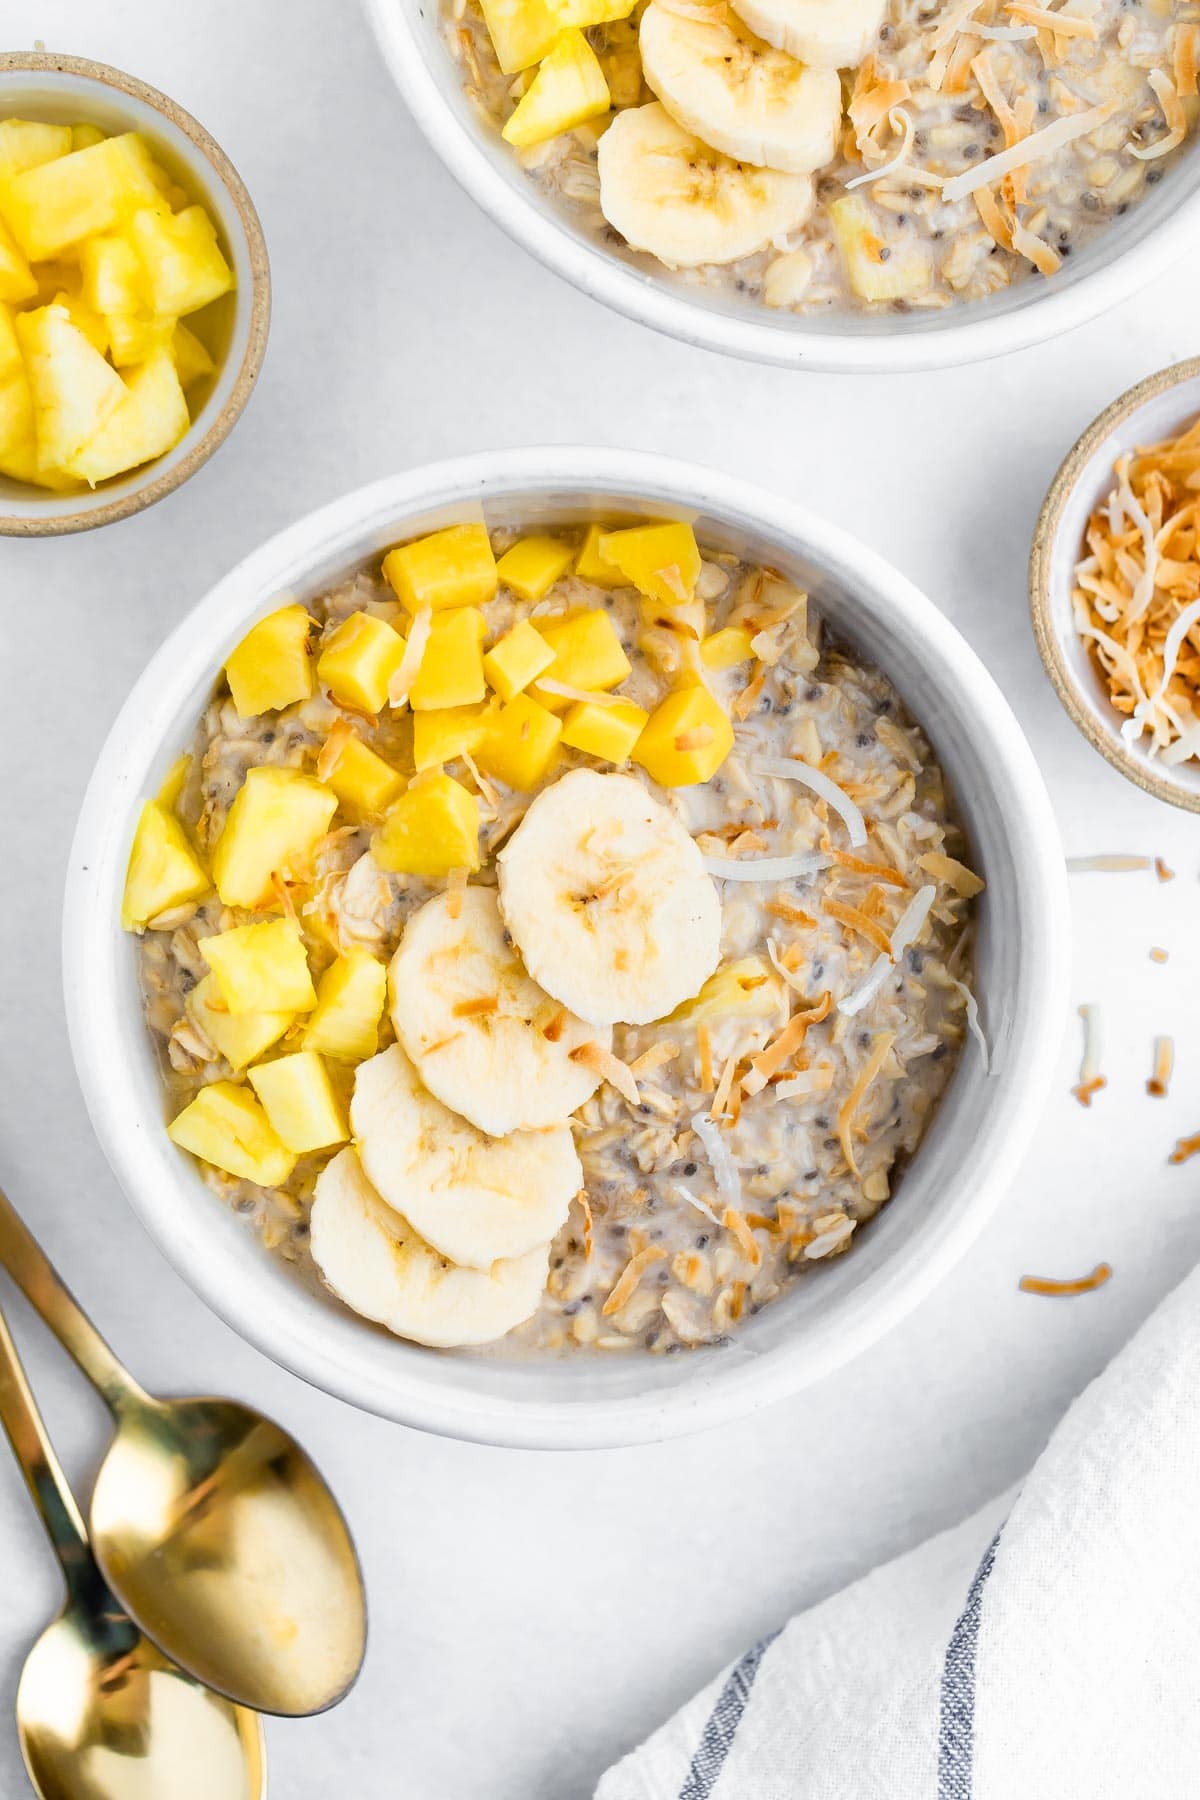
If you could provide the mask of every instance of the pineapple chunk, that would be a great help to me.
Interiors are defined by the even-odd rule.
[[[175,321],[171,319],[158,319],[149,315],[114,314],[103,315],[114,366],[122,370],[147,361],[159,353],[166,352],[170,355]]]
[[[152,162],[143,138],[131,131],[51,160],[0,181],[0,213],[25,255],[32,261],[43,261],[92,234],[110,231],[137,209],[155,205],[159,197],[151,172]]]
[[[409,706],[416,712],[468,705],[483,701],[486,691],[482,646],[486,630],[484,615],[477,606],[465,606],[432,616],[430,637],[409,694]]]
[[[776,1014],[780,1005],[780,981],[768,960],[760,956],[747,956],[722,965],[704,983],[695,997],[679,1006],[670,1016],[671,1021],[698,1023],[734,1016],[742,1018],[766,1018]]]
[[[389,682],[401,665],[406,641],[385,621],[364,611],[349,614],[324,643],[317,662],[317,675],[334,700],[356,710],[375,716],[387,705]]]
[[[479,748],[495,716],[495,701],[485,705],[469,705],[413,713],[413,756],[416,769],[421,772],[462,756],[464,752],[473,755]]]
[[[558,11],[563,27],[577,27],[583,31],[598,25],[626,20],[633,11],[636,0],[558,0]]]
[[[891,301],[921,294],[929,284],[929,273],[920,257],[912,254],[900,254],[885,244],[879,234],[877,218],[867,201],[855,192],[833,201],[829,209],[831,223],[844,261],[850,286],[859,297],[869,301]]]
[[[544,778],[556,761],[562,721],[526,693],[519,693],[497,714],[478,752],[478,764],[488,774],[513,789],[528,790]]]
[[[296,1015],[289,1011],[232,1013],[222,998],[215,975],[210,970],[186,998],[186,1010],[196,1027],[232,1069],[239,1072],[257,1059],[288,1030]]]
[[[103,141],[107,134],[96,126],[88,123],[80,123],[70,127],[70,141],[67,148],[71,150],[80,150],[88,148]]]
[[[606,589],[614,589],[624,585],[624,577],[614,565],[601,557],[599,547],[601,537],[608,534],[603,526],[595,524],[589,526],[576,558],[575,573],[583,580]]]
[[[142,264],[152,310],[157,316],[174,318],[198,310],[234,287],[234,276],[219,247],[213,222],[203,207],[197,203],[172,216],[152,207],[136,212],[129,225],[130,236]]]
[[[190,428],[190,414],[169,352],[161,348],[143,363],[131,369],[123,384],[126,397],[76,453],[57,458],[65,469],[94,485],[160,456],[177,444]]]
[[[102,356],[109,349],[109,333],[105,319],[88,306],[80,294],[63,290],[52,296],[52,304],[65,308],[71,321]]]
[[[383,560],[382,572],[410,614],[425,605],[435,611],[485,604],[495,597],[498,581],[496,566],[486,529],[481,523],[451,527],[389,551]]]
[[[440,771],[418,775],[389,810],[383,824],[371,841],[371,854],[381,869],[431,878],[443,877],[458,869],[476,870],[480,865],[478,838],[480,820],[478,800],[465,787]]]
[[[303,1050],[249,1069],[249,1080],[261,1102],[274,1132],[289,1150],[302,1154],[344,1143],[350,1134],[344,1108],[334,1091],[324,1062],[314,1050]]]
[[[740,626],[727,626],[703,640],[700,646],[700,658],[705,667],[714,672],[727,670],[753,658],[752,635],[747,628]]]
[[[179,1146],[224,1172],[264,1187],[275,1187],[286,1181],[295,1167],[296,1156],[286,1149],[270,1125],[264,1110],[249,1088],[226,1080],[205,1086],[167,1128],[168,1136]]]
[[[215,372],[215,361],[199,337],[182,322],[177,322],[171,340],[171,350],[181,385],[186,388],[195,381]]]
[[[615,110],[641,104],[645,90],[637,21],[627,18],[619,27],[615,21],[606,33],[604,47],[600,53],[601,64]]]
[[[692,525],[678,522],[605,533],[599,538],[599,557],[618,569],[625,580],[648,599],[666,606],[685,604],[693,600],[702,563]]]
[[[190,753],[182,753],[171,765],[155,797],[159,805],[169,812],[174,811],[183,792],[190,771],[192,760]]]
[[[140,932],[156,916],[209,892],[212,884],[177,817],[159,801],[148,801],[143,805],[135,831],[127,869],[121,915],[122,928]]]
[[[128,237],[118,234],[101,234],[85,239],[79,247],[79,262],[82,295],[88,305],[101,314],[136,315],[145,311],[148,305],[148,294],[140,260]]]
[[[498,640],[484,658],[484,672],[487,680],[503,701],[510,700],[538,676],[546,672],[554,660],[555,653],[528,619],[522,619]]]
[[[731,721],[709,690],[697,684],[670,693],[651,715],[635,748],[634,759],[658,782],[665,787],[685,786],[710,780],[734,745]]]
[[[0,300],[0,380],[16,372],[24,373],[24,364],[15,329],[15,315],[12,307]]]
[[[255,623],[226,661],[225,671],[236,710],[241,718],[253,717],[310,698],[314,689],[312,664],[308,651],[309,635],[315,621],[303,607],[290,604]]]
[[[326,970],[317,986],[317,1005],[310,1017],[303,1039],[304,1047],[341,1061],[358,1062],[374,1056],[378,1047],[378,1029],[387,996],[387,968],[361,946],[353,946]]]
[[[53,305],[16,316],[16,332],[24,355],[34,407],[40,465],[64,468],[117,412],[128,393],[124,381],[72,323],[65,308]]]
[[[234,1015],[268,1012],[309,1012],[317,1004],[303,941],[298,927],[287,917],[233,928],[200,940],[200,950],[215,976],[219,997]]]
[[[295,875],[308,861],[317,842],[326,833],[337,806],[337,795],[318,781],[295,770],[270,766],[251,767],[230,809],[213,857],[213,877],[222,903],[256,910],[274,904],[277,898],[272,881],[273,874]]]
[[[610,111],[610,95],[598,58],[580,29],[564,30],[540,64],[530,84],[502,129],[502,137],[515,147],[526,148],[545,141]]]
[[[333,764],[322,778],[336,795],[340,804],[356,818],[372,818],[380,816],[403,789],[405,779],[395,768],[367,746],[351,732],[344,740]]]
[[[502,73],[512,75],[538,62],[548,53],[564,26],[554,0],[481,0],[482,11]]]
[[[563,720],[562,743],[590,755],[620,764],[629,758],[650,716],[631,701],[621,698],[610,704],[600,701],[579,702],[571,707]]]
[[[5,376],[0,376],[0,473],[18,481],[55,486],[61,485],[50,471],[40,471],[38,464],[33,405],[28,382],[22,369]]]
[[[630,674],[631,666],[607,611],[597,608],[578,612],[561,619],[545,620],[539,627],[541,635],[555,652],[554,661],[545,672],[546,678],[583,691],[606,691],[616,686]],[[562,696],[546,691],[538,680],[531,691],[550,711],[563,711],[570,702]]]
[[[0,122],[0,184],[24,171],[68,154],[74,146],[72,127],[10,118]]]
[[[39,283],[28,262],[0,218],[0,301],[19,303],[35,298],[39,293]]]
[[[521,599],[531,602],[540,600],[573,563],[575,554],[571,545],[560,540],[544,536],[534,536],[516,542],[497,562],[498,579]]]

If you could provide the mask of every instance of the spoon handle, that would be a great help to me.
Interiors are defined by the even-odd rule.
[[[0,1312],[0,1418],[26,1482],[66,1576],[69,1589],[74,1592],[82,1576],[92,1573],[94,1566],[83,1520],[46,1431],[4,1316]]]
[[[119,1362],[75,1300],[7,1198],[0,1189],[0,1262],[115,1414],[131,1404],[145,1403],[149,1398]]]

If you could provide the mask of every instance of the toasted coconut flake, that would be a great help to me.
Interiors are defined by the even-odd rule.
[[[592,1069],[620,1093],[630,1106],[636,1108],[642,1103],[637,1083],[629,1067],[608,1050],[596,1042],[587,1042],[570,1053],[570,1059],[579,1062]]]
[[[432,630],[432,608],[424,604],[413,615],[402,659],[388,684],[388,702],[391,707],[398,708],[406,704],[413,684],[419,672]]]
[[[776,1099],[785,1101],[794,1098],[809,1098],[831,1091],[834,1079],[834,1070],[829,1066],[822,1065],[816,1068],[805,1070],[776,1084],[772,1092]]]
[[[676,1195],[700,1213],[716,1227],[720,1227],[721,1221],[711,1207],[682,1183],[674,1183],[673,1188]]]
[[[1034,1276],[1023,1276],[1019,1283],[1020,1290],[1031,1294],[1050,1297],[1071,1296],[1093,1291],[1106,1283],[1113,1273],[1110,1264],[1101,1262],[1087,1275],[1079,1278],[1064,1280]]]
[[[761,1250],[755,1239],[747,1218],[732,1204],[723,1209],[721,1223],[736,1240],[746,1260],[756,1269],[761,1263]]]
[[[1149,952],[1150,960],[1157,964],[1165,964],[1168,960],[1168,951],[1160,947],[1152,947]]]
[[[1099,35],[1095,19],[1037,5],[1034,0],[1007,0],[1005,10],[1016,18],[1038,29],[1049,31],[1056,37],[1077,37],[1092,41]]]
[[[875,1035],[870,1053],[837,1116],[837,1136],[850,1171],[858,1178],[860,1174],[851,1136],[854,1119],[861,1107],[869,1089],[879,1073],[895,1041],[895,1032],[882,1032]]]
[[[843,819],[853,848],[866,844],[868,837],[865,821],[861,811],[846,791],[821,770],[811,767],[798,759],[755,755],[749,759],[752,772],[774,778],[797,781],[817,794]]]
[[[1165,862],[1163,858],[1156,856],[1154,860],[1155,873],[1161,884],[1175,879],[1175,873]]]
[[[1097,855],[1067,858],[1067,868],[1069,873],[1097,873],[1138,872],[1148,870],[1152,867],[1152,861],[1148,856],[1128,855]]]
[[[866,860],[846,851],[831,849],[829,854],[833,863],[852,872],[867,876],[885,885],[901,888],[908,888],[909,884],[905,876],[893,868]]]
[[[943,197],[948,204],[973,194],[978,188],[991,185],[1014,171],[1057,154],[1067,144],[1096,130],[1112,116],[1121,102],[1111,100],[1078,114],[1061,118],[948,181],[943,188]]]
[[[1166,1097],[1174,1065],[1174,1048],[1173,1039],[1168,1036],[1159,1036],[1154,1039],[1154,1058],[1152,1075],[1147,1082],[1147,1092],[1153,1097]]]
[[[461,915],[463,898],[467,885],[467,870],[460,868],[450,871],[447,881],[447,911],[450,918],[456,921]]]
[[[618,1311],[633,1295],[645,1270],[666,1257],[666,1250],[659,1244],[650,1244],[633,1254],[601,1308],[603,1316],[609,1316]]]
[[[1093,1096],[1107,1085],[1106,1078],[1100,1074],[1099,1069],[1102,1048],[1100,1007],[1093,1004],[1084,1004],[1077,1008],[1084,1027],[1084,1045],[1078,1083],[1071,1091],[1083,1106],[1090,1107]]]
[[[760,663],[750,682],[739,693],[733,700],[731,709],[734,716],[740,720],[745,720],[754,709],[761,695],[767,673],[766,665]]]
[[[680,1046],[676,1043],[664,1040],[652,1046],[629,1065],[630,1073],[636,1078],[649,1074],[677,1058],[680,1053]]]
[[[802,1047],[810,1026],[824,1020],[831,1011],[833,997],[827,990],[816,1005],[794,1013],[780,1033],[759,1053],[751,1059],[749,1072],[742,1082],[742,1091],[751,1096],[762,1091],[772,1077]]]
[[[702,1022],[697,1026],[697,1044],[700,1085],[706,1090],[712,1086],[713,1072],[710,1029],[706,1023]]]
[[[1167,130],[1166,135],[1147,148],[1130,143],[1125,146],[1129,154],[1141,161],[1156,160],[1170,153],[1182,143],[1187,133],[1187,114],[1174,84],[1165,71],[1154,69],[1148,74],[1148,81],[1160,103]]]
[[[972,899],[985,889],[985,882],[961,862],[938,851],[926,853],[917,859],[917,865],[939,881],[950,887],[963,898]]]
[[[728,1107],[738,1060],[736,1056],[732,1056],[727,1059],[723,1069],[709,1109],[710,1115],[714,1120],[728,1116]]]
[[[802,928],[809,929],[815,928],[817,921],[813,916],[781,896],[777,896],[764,904],[763,909],[766,913]]]
[[[1176,91],[1181,96],[1195,97],[1198,92],[1198,70],[1200,66],[1200,24],[1176,24],[1173,49],[1174,79]]]
[[[929,884],[919,889],[895,925],[890,939],[888,952],[880,954],[860,986],[838,1003],[838,1011],[846,1016],[855,1016],[875,997],[890,970],[920,934],[936,897],[936,886]]]
[[[903,170],[908,163],[916,130],[911,116],[901,105],[890,109],[887,116],[892,131],[902,139],[899,147],[892,157],[879,167],[848,180],[845,185],[848,192],[868,183],[875,183]]]
[[[340,717],[331,728],[322,746],[317,758],[315,771],[318,781],[327,781],[337,764],[343,751],[357,735],[349,721]]]
[[[1189,1160],[1193,1156],[1200,1152],[1200,1133],[1178,1139],[1174,1150],[1168,1159],[1169,1163],[1173,1165],[1179,1165]]]
[[[594,704],[602,706],[615,706],[621,704],[624,697],[614,693],[581,689],[548,677],[539,677],[537,683],[539,689],[573,702]]]
[[[876,921],[861,909],[830,900],[826,904],[825,909],[828,915],[846,928],[866,938],[879,953],[891,959],[890,937]]]
[[[593,1253],[594,1241],[593,1216],[588,1195],[585,1189],[581,1188],[575,1197],[584,1216],[583,1239],[585,1258],[590,1261]]]

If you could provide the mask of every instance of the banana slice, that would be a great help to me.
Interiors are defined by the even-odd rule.
[[[447,1107],[494,1137],[559,1125],[596,1091],[599,1075],[572,1055],[586,1045],[610,1046],[611,1036],[571,1016],[530,978],[506,937],[495,890],[474,885],[453,896],[443,893],[411,915],[389,970],[391,1014],[396,1033],[426,1087]]]
[[[356,1153],[346,1148],[326,1166],[318,1178],[310,1218],[312,1255],[328,1286],[354,1311],[385,1326],[397,1335],[437,1348],[487,1343],[502,1336],[535,1312],[547,1280],[549,1247],[546,1243],[516,1259],[496,1261],[490,1269],[460,1268],[437,1253],[384,1203],[369,1183]]]
[[[632,777],[581,769],[570,772],[537,796],[499,857],[500,906],[509,931],[536,980],[576,1015],[596,1025],[649,1022],[665,1016],[696,993],[719,962],[721,925],[720,901],[695,844],[676,817]]]
[[[813,66],[837,69],[855,66],[864,59],[884,21],[889,0],[736,0],[735,10],[748,27],[769,44]]]
[[[676,124],[661,103],[620,111],[599,141],[600,205],[605,217],[633,248],[653,254],[670,269],[736,262],[802,226],[812,210],[814,191],[810,177],[750,167],[730,159]]]
[[[819,168],[833,160],[842,116],[841,80],[836,68],[811,68],[752,35],[722,0],[652,0],[641,19],[639,40],[645,78],[675,122],[730,158],[764,168],[803,174]]]
[[[383,1199],[440,1254],[463,1266],[488,1269],[497,1259],[517,1257],[553,1238],[566,1218],[571,1199],[583,1185],[583,1174],[568,1125],[492,1139],[452,1112],[423,1087],[408,1056],[398,1043],[358,1066],[350,1118],[363,1171]]]

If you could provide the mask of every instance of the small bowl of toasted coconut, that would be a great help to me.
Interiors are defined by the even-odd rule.
[[[1030,599],[1035,636],[1045,667],[1069,715],[1091,744],[1126,777],[1151,795],[1200,813],[1200,361],[1199,357],[1156,373],[1116,400],[1083,434],[1058,471],[1041,510],[1030,561]]]

